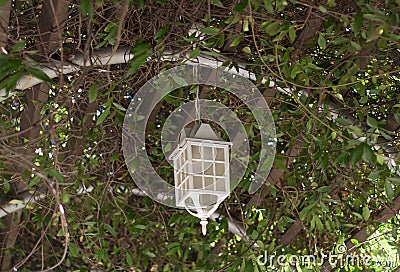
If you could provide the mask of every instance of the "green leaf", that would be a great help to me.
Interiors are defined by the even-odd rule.
[[[385,157],[381,155],[377,155],[376,157],[377,163],[380,163],[378,164],[383,165],[385,161],[384,158]]]
[[[359,33],[363,24],[363,14],[360,12],[358,12],[355,16],[354,20],[353,29],[354,33],[357,34]]]
[[[400,178],[396,177],[391,177],[387,179],[387,180],[391,182],[395,182],[400,183]]]
[[[66,204],[68,204],[70,202],[70,198],[69,194],[65,192],[64,194],[63,192],[62,198],[62,202]]]
[[[276,13],[275,12],[274,8],[271,2],[271,0],[264,0],[263,3],[264,1],[264,6],[267,11],[272,14]]]
[[[133,226],[137,229],[144,230],[148,229],[147,228],[147,226],[143,225],[139,225],[141,224]]]
[[[104,223],[104,225],[110,234],[114,236],[115,237],[117,237],[117,234],[113,227],[106,223]]]
[[[26,41],[24,40],[20,41],[19,41],[12,47],[11,52],[14,53],[22,51],[24,48],[25,50]]]
[[[131,61],[131,66],[129,70],[128,71],[128,75],[130,75],[134,73],[146,62],[148,57],[150,56],[152,52],[150,43],[146,43],[142,40],[138,40],[135,45],[132,49],[131,52],[134,56]]]
[[[367,162],[375,162],[376,158],[376,156],[369,145],[365,143],[362,143],[363,149],[362,159]]]
[[[355,134],[360,137],[363,135],[363,131],[360,128],[356,126],[351,125],[347,127],[349,128],[348,129]]]
[[[364,220],[367,221],[369,220],[370,216],[370,211],[368,206],[364,206],[363,208],[363,212],[362,215]]]
[[[131,255],[127,252],[125,254],[125,258],[127,263],[129,267],[132,267],[133,265],[133,259]]]
[[[378,122],[375,118],[368,116],[367,117],[367,124],[372,127],[374,128],[378,128],[379,126]]]
[[[63,182],[63,177],[59,171],[55,169],[48,169],[47,172],[50,177],[54,177],[58,182]]]
[[[214,51],[202,51],[202,53],[209,56],[217,58],[222,56],[218,53]]]
[[[96,123],[96,125],[99,125],[103,123],[106,118],[109,114],[110,110],[110,107],[107,107],[100,115],[97,120]]]
[[[85,16],[89,15],[92,16],[93,12],[92,7],[91,0],[80,0],[82,14]]]
[[[340,45],[348,41],[350,39],[343,37],[340,37],[336,38],[336,39],[331,42],[336,45]]]
[[[94,85],[91,85],[88,93],[89,101],[89,103],[93,103],[96,100],[97,96],[98,90],[97,86],[93,84]]]
[[[172,80],[177,84],[180,86],[184,86],[189,84],[188,83],[184,78],[180,77],[177,75],[172,75]]]
[[[241,33],[240,35],[235,38],[231,43],[229,46],[232,47],[239,45],[240,41],[242,40],[243,36]]]
[[[50,76],[49,78],[47,74],[45,74],[40,68],[34,67],[26,67],[27,72],[28,72],[35,77],[46,82],[51,82]]]
[[[158,42],[157,43],[161,42],[165,35],[168,30],[169,30],[170,26],[168,25],[163,27],[159,30],[158,31],[154,37],[154,41]]]
[[[319,231],[323,231],[324,229],[322,222],[318,215],[316,215],[315,217],[314,215],[316,225]]]
[[[126,110],[123,106],[115,102],[112,102],[113,105],[119,110],[125,112]]]
[[[324,13],[328,12],[327,11],[327,8],[323,6],[319,6],[319,10]]]
[[[296,31],[293,26],[290,26],[288,32],[290,42],[293,43],[296,39]]]
[[[319,35],[318,40],[318,44],[321,49],[325,49],[327,44],[326,39],[321,35]]]
[[[361,45],[353,41],[350,41],[350,45],[356,49],[357,51],[361,51],[362,49]]]
[[[236,5],[233,10],[235,12],[241,12],[245,9],[247,5],[247,1],[243,1],[245,2],[241,2]]]
[[[195,51],[194,49],[189,55],[190,60],[191,59],[196,58],[199,56],[200,52],[200,48],[198,46],[196,49],[195,47]]]
[[[361,159],[363,155],[363,143],[360,143],[351,153],[350,160],[350,164],[351,166],[355,166]]]
[[[13,90],[16,86],[18,81],[22,76],[23,75],[23,71],[22,69],[17,72],[9,77],[1,81],[0,82],[0,89],[4,88],[8,91],[9,91]]]
[[[200,32],[201,32],[208,35],[216,35],[220,30],[219,28],[213,27],[206,27],[201,29],[200,28]]]
[[[400,123],[400,113],[396,113],[395,112],[394,117],[397,123]]]
[[[14,199],[12,200],[11,201],[10,199],[9,204],[17,205],[22,204],[25,202],[23,200]]]
[[[251,55],[251,51],[250,47],[246,46],[241,50],[245,53]]]
[[[273,22],[269,24],[264,28],[265,33],[270,36],[274,36],[279,33],[280,27],[280,22]]]
[[[79,249],[74,243],[70,242],[68,246],[69,252],[72,258],[73,257],[78,257],[79,253]]]
[[[308,67],[314,70],[320,70],[318,71],[323,70],[322,68],[312,63],[308,63],[307,66]]]
[[[9,74],[16,72],[14,71],[18,71],[21,69],[22,61],[17,59],[10,59],[9,55],[4,56],[6,57],[0,59],[0,79],[5,77]],[[5,55],[0,55],[2,57]]]
[[[169,152],[170,151],[172,146],[171,143],[167,143],[167,144],[164,149],[165,152]]]
[[[341,125],[346,126],[350,125],[353,123],[347,119],[345,119],[340,117],[334,120],[336,121],[336,122]]]
[[[63,228],[60,228],[56,235],[58,237],[64,236],[65,234]]]
[[[317,192],[322,193],[329,191],[331,187],[329,186],[323,186],[319,188],[318,187]]]
[[[222,2],[219,0],[211,0],[211,4],[212,3],[220,7],[224,7]]]
[[[394,197],[394,191],[391,183],[387,180],[385,182],[385,193],[387,198],[391,201],[393,201]]]

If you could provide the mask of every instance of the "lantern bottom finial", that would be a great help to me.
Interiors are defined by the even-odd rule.
[[[207,227],[206,227],[208,223],[207,218],[202,218],[200,222],[200,223],[202,226],[202,231],[203,235],[206,235],[207,229]]]

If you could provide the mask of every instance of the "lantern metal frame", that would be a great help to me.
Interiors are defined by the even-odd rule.
[[[194,128],[188,133],[190,137],[186,137],[188,130],[183,131],[179,145],[171,154],[169,158],[173,160],[174,170],[175,190],[176,206],[185,208],[191,214],[201,219],[202,231],[204,235],[206,232],[207,219],[215,212],[221,202],[229,196],[231,190],[230,185],[230,171],[229,167],[230,161],[230,147],[233,143],[223,141],[218,137],[208,124],[196,124]]]

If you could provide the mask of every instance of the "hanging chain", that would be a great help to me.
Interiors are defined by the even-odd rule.
[[[199,93],[200,87],[198,84],[196,87],[196,88],[195,109],[196,113],[196,122],[202,123],[201,122],[200,103],[199,98]],[[196,77],[197,80],[198,78],[198,69],[197,65],[194,65],[194,70]]]

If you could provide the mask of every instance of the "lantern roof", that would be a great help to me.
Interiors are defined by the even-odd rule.
[[[214,132],[209,124],[200,123],[202,124],[200,124],[196,123],[194,127],[191,129],[190,134],[187,135],[188,138],[203,139],[207,140],[211,140],[220,141],[221,140],[219,136]]]

